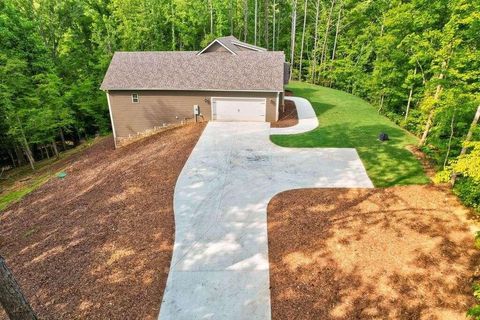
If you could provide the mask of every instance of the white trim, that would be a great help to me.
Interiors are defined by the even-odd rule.
[[[198,55],[202,54],[205,51],[216,42],[217,43],[224,47],[226,49],[231,53],[235,55],[238,55],[233,51],[231,50],[226,46],[222,43],[216,39],[212,41],[212,42],[199,52],[196,54]]]
[[[264,48],[262,48],[255,46],[240,42],[234,41],[232,41],[232,44],[243,47],[249,49],[255,50],[256,51],[263,52],[268,51]]]
[[[106,93],[107,97],[107,99],[109,110],[111,123],[113,135],[114,141],[114,145],[116,149],[117,147],[116,134],[113,117],[113,113],[112,112],[110,98],[108,90]]]
[[[132,94],[131,92],[131,97],[132,103],[139,103],[139,94],[137,92],[133,92]],[[136,100],[138,101],[135,101],[134,96],[135,95],[136,95]]]
[[[276,100],[276,121],[278,121],[279,117],[279,97],[280,93],[278,92],[277,91]]]
[[[259,100],[263,99],[265,103],[265,109],[264,122],[268,122],[266,121],[267,113],[267,102],[268,104],[267,98],[261,97],[211,97],[210,100],[211,115],[211,119],[212,121],[216,121],[216,119],[214,119],[214,113],[213,115],[214,108],[213,104],[215,99],[232,99],[251,100]]]
[[[284,90],[268,90],[270,89],[262,90],[263,89],[258,90],[240,89],[242,90],[234,89],[182,89],[160,88],[110,88],[108,89],[102,89],[102,90],[107,92],[108,91],[208,91],[229,92],[281,92]]]

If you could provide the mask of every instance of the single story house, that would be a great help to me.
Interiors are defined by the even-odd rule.
[[[283,103],[284,86],[289,80],[289,65],[285,63],[285,56],[283,52],[268,51],[262,48],[242,42],[231,36],[216,39],[200,51],[132,52],[115,52],[101,86],[107,95],[110,114],[115,141],[156,128],[187,121],[197,120],[212,121],[263,121],[272,122],[278,120],[279,108]]]

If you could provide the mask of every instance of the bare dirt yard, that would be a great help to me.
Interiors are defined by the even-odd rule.
[[[269,252],[273,319],[465,319],[466,310],[474,304],[471,287],[475,269],[480,263],[478,252],[474,246],[473,235],[466,222],[469,213],[448,190],[432,186],[407,186],[382,189],[308,189],[288,191],[273,197],[268,209]]]
[[[54,178],[32,193],[0,214],[0,252],[5,258],[34,309],[42,319],[153,319],[157,317],[170,264],[174,232],[173,203],[174,184],[185,162],[204,128],[203,123],[169,130],[115,151],[112,138],[105,139],[75,156],[73,160],[64,162],[67,175],[64,179]],[[6,318],[1,310],[0,318]]]
[[[277,122],[275,122],[271,123],[271,127],[278,127],[276,128],[288,127],[296,125],[298,122],[298,116],[295,104],[294,102],[289,100],[285,100],[285,104],[284,108],[280,108],[279,111],[279,118]]]

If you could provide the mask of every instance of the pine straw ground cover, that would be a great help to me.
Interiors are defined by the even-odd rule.
[[[65,169],[68,175],[64,180],[54,178],[0,214],[0,252],[5,258],[35,310],[42,319],[153,319],[157,317],[170,264],[174,232],[173,205],[173,192],[177,177],[202,131],[205,125],[197,124],[169,130],[118,150],[113,150],[113,139],[105,139],[78,155]]]
[[[286,127],[294,126],[294,125],[298,124],[298,116],[295,104],[293,101],[289,100],[285,100],[284,103],[284,107],[279,108],[279,118],[277,122],[275,122],[271,123],[271,127],[281,128]]]
[[[384,189],[307,189],[288,191],[273,197],[268,208],[268,222],[272,312],[273,319],[450,319],[465,319],[466,310],[474,304],[471,286],[480,258],[474,246],[473,234],[467,222],[468,212],[448,190],[428,185],[396,187]]]

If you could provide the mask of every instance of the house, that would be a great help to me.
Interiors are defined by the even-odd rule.
[[[275,52],[242,42],[231,36],[216,39],[200,51],[138,52],[115,52],[101,87],[107,94],[109,108],[115,141],[153,129],[187,121],[201,120],[206,121],[263,121],[272,122],[278,120],[279,108],[283,103],[284,85],[288,81],[289,67],[285,62],[284,52]]]

